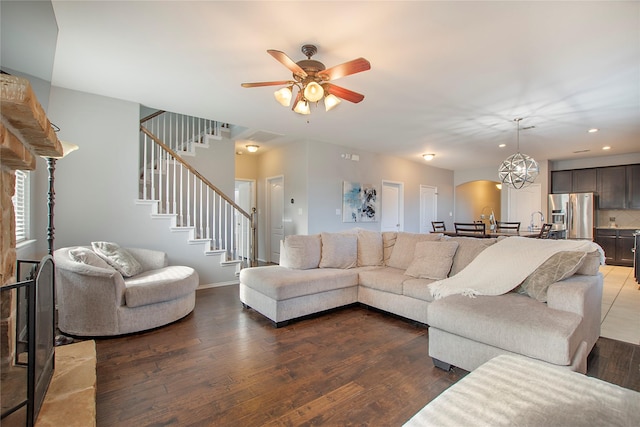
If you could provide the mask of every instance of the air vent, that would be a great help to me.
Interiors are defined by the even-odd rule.
[[[590,149],[583,149],[585,150],[580,150],[572,152],[575,154],[585,153],[591,151]]]
[[[243,138],[250,141],[264,143],[270,141],[274,139],[283,136],[281,135],[264,131],[257,131]]]

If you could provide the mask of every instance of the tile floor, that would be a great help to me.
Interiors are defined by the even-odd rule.
[[[601,322],[601,336],[635,344],[640,344],[640,289],[633,276],[633,268],[607,265],[600,267],[604,277],[604,283]]]

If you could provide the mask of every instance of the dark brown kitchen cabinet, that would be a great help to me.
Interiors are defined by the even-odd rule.
[[[605,260],[606,264],[611,265],[615,265],[616,254],[616,250],[617,230],[601,229],[596,229],[595,238],[595,242],[601,246],[605,254]]]
[[[605,229],[597,229],[595,241],[601,246],[605,254],[605,261],[607,265],[633,266],[633,254],[632,250],[634,245],[634,241],[633,230]]]
[[[572,177],[572,192],[576,193],[583,192],[597,192],[597,168],[590,168],[588,169],[583,169],[573,170]]]
[[[597,168],[597,182],[598,204],[598,209],[626,209],[627,194],[626,183],[627,185],[626,172],[626,166],[617,166],[613,167]]]
[[[632,209],[640,209],[640,164],[626,166],[627,188],[627,208]]]
[[[573,174],[571,170],[564,171],[551,171],[551,193],[556,194],[571,193],[572,184],[572,180]]]
[[[596,168],[591,168],[587,169],[583,169],[559,171],[551,171],[551,193],[554,194],[573,193],[582,192],[596,192],[597,186],[597,177]]]

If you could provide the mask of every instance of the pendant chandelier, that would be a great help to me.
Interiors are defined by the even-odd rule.
[[[525,154],[520,153],[519,140],[519,136],[520,128],[519,124],[522,118],[517,118],[513,120],[517,123],[517,152],[506,159],[502,163],[498,168],[499,178],[502,184],[508,185],[516,189],[525,187],[533,183],[538,175],[539,171],[539,167],[536,161],[531,157]]]

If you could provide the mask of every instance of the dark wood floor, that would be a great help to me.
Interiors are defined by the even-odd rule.
[[[359,306],[343,309],[274,329],[269,321],[252,310],[243,310],[239,302],[237,285],[198,291],[195,311],[183,320],[153,331],[124,337],[97,340],[97,426],[187,426],[339,425],[400,426],[427,403],[467,373],[459,368],[448,373],[433,367],[428,355],[428,328]],[[640,346],[600,338],[590,360],[590,375],[640,391]]]

